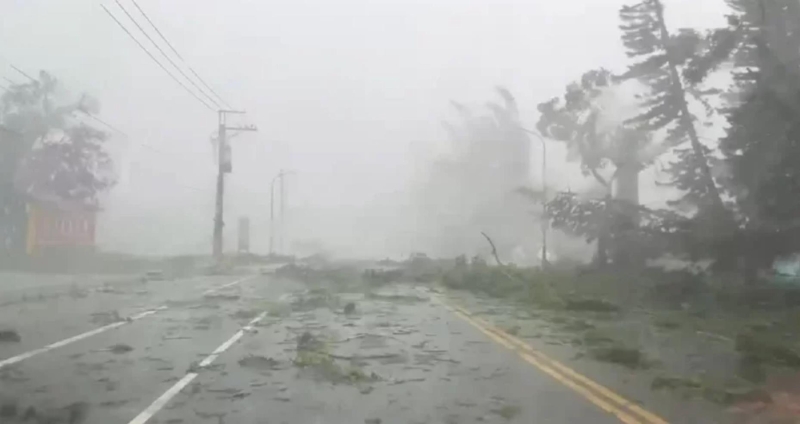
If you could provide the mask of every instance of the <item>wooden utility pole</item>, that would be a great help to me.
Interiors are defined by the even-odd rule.
[[[213,235],[213,244],[212,249],[214,258],[219,262],[222,258],[223,254],[224,201],[224,175],[232,171],[230,148],[227,144],[227,131],[257,131],[256,126],[238,127],[228,127],[226,123],[226,118],[228,114],[244,114],[244,111],[226,110],[218,110],[218,171],[216,187],[216,202]]]

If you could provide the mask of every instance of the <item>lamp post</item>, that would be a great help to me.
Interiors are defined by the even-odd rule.
[[[274,237],[275,233],[274,222],[275,215],[274,200],[275,184],[279,179],[281,183],[280,192],[281,216],[281,224],[283,227],[285,210],[284,201],[285,197],[284,196],[285,193],[283,180],[285,175],[292,173],[294,172],[281,169],[277,175],[272,180],[270,186],[270,227],[269,250],[270,255],[274,254]]]
[[[549,222],[546,217],[547,191],[547,164],[546,143],[544,137],[539,132],[527,129],[520,126],[519,129],[528,134],[533,135],[540,140],[542,148],[542,167],[541,171],[542,187],[542,219],[541,223],[542,245],[542,256],[541,263],[543,268],[548,265],[547,252],[547,230]]]

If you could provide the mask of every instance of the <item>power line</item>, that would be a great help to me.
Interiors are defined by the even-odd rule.
[[[138,161],[130,164],[130,170],[143,170],[152,175],[168,176],[172,178],[164,179],[160,179],[160,181],[168,182],[173,185],[194,191],[205,194],[209,194],[209,189],[179,182],[174,179],[176,175],[175,173],[161,168],[149,166],[142,166]],[[208,198],[209,204],[213,204],[212,198]]]
[[[175,155],[155,147],[132,138],[125,132],[97,116],[82,109],[77,109],[82,113],[112,130],[120,134],[127,139],[141,146],[146,147],[163,154]],[[205,189],[195,186],[179,183],[176,181],[170,181],[173,185],[203,193],[207,193],[207,189]],[[11,67],[18,72],[35,82],[37,81],[28,74],[12,64]],[[19,84],[5,77],[1,77],[13,85],[17,85]],[[143,167],[152,172],[153,168]],[[9,89],[1,85],[0,88],[7,90]],[[136,167],[142,168],[138,164]]]
[[[177,83],[186,91],[207,108],[212,111],[215,111],[215,109],[198,96],[179,80],[160,62],[143,46],[141,42],[137,40],[127,28],[103,5],[100,5],[105,11],[128,36],[163,70]]]
[[[179,158],[183,159],[184,157],[175,152],[168,151],[135,139],[130,136],[125,132],[104,120],[95,115],[85,111],[81,110],[85,115],[91,118],[105,126],[121,135],[129,141],[158,153],[170,156],[175,158]]]
[[[10,64],[10,67],[21,74],[29,79],[34,82],[38,82],[38,80],[34,78],[25,72],[18,68],[12,64]]]
[[[89,117],[95,120],[108,128],[120,134],[126,138],[130,140],[131,138],[128,134],[112,125],[100,118],[95,115],[83,110],[79,110],[83,113]]]
[[[131,1],[137,9],[165,43],[171,50],[186,66],[193,75],[221,102],[228,108],[231,108],[230,104],[226,101],[202,78],[198,74],[191,65],[189,65],[176,49],[168,40],[138,4],[135,0],[131,0]]]
[[[164,51],[150,36],[137,21],[118,0],[115,0],[118,6],[133,23],[145,36],[178,72],[191,84],[204,96],[219,109],[223,109],[216,100],[208,94],[190,78],[186,74]]]

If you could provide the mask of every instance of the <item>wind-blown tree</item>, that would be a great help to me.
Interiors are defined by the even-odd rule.
[[[584,174],[592,176],[611,193],[612,187],[616,182],[615,198],[638,204],[638,174],[657,155],[650,135],[622,122],[617,115],[624,105],[610,105],[604,102],[606,96],[621,88],[618,82],[610,71],[603,68],[586,72],[579,81],[568,85],[562,99],[554,98],[539,105],[540,118],[536,125],[539,132],[552,139],[566,143],[569,155],[568,159],[579,160]],[[608,177],[609,170],[612,175]]]
[[[800,251],[800,219],[797,214],[800,204],[797,194],[800,190],[800,121],[800,52],[797,47],[800,36],[800,3],[780,0],[772,1],[747,2],[729,0],[739,18],[747,27],[747,35],[733,58],[736,83],[731,92],[738,98],[727,117],[730,128],[719,144],[729,168],[727,186],[734,198],[742,222],[739,243],[730,245],[731,255],[744,261],[747,278],[753,282],[759,269],[769,268],[777,257]]]
[[[40,196],[46,199],[56,199],[80,205],[93,207],[98,205],[98,195],[105,192],[114,185],[112,162],[103,146],[108,137],[106,133],[83,124],[65,129],[63,135],[58,139],[45,140],[33,149],[30,156],[24,161],[17,175],[16,184],[18,189],[35,197]]]
[[[658,153],[653,144],[651,135],[625,123],[618,111],[626,109],[620,104],[609,104],[608,98],[617,99],[612,95],[621,90],[620,82],[607,69],[597,69],[585,73],[578,82],[570,84],[562,98],[555,98],[539,105],[540,117],[536,127],[542,134],[552,139],[566,143],[569,155],[568,159],[579,160],[584,174],[591,176],[606,189],[606,198],[587,201],[586,208],[576,208],[573,202],[580,202],[578,198],[571,198],[571,203],[553,203],[548,207],[552,212],[557,204],[575,212],[579,209],[596,211],[603,205],[628,214],[629,226],[615,225],[611,220],[620,221],[620,216],[611,210],[601,213],[581,213],[573,217],[576,222],[564,226],[566,210],[557,212],[559,219],[554,220],[554,225],[585,237],[588,241],[597,240],[596,262],[601,266],[607,262],[608,250],[612,251],[615,263],[619,264],[633,258],[631,250],[636,248],[630,243],[626,243],[624,235],[612,231],[626,227],[635,227],[638,220],[638,208],[616,208],[617,202],[609,202],[612,197],[635,206],[639,204],[639,174]],[[575,233],[570,229],[592,227],[604,230],[592,236],[587,233]],[[577,222],[585,219],[598,220],[597,222]]]
[[[517,187],[530,185],[529,139],[520,127],[519,112],[513,96],[506,89],[498,88],[499,101],[487,103],[486,108],[468,108],[458,103],[453,103],[458,119],[443,123],[452,144],[452,151],[435,163],[424,187],[425,204],[430,207],[426,214],[438,220],[433,225],[438,231],[445,230],[449,232],[434,238],[446,243],[444,254],[462,254],[469,240],[475,240],[475,247],[483,248],[485,241],[480,238],[480,232],[484,231],[491,235],[502,255],[507,255],[521,244],[527,241],[521,228],[532,225],[530,217],[522,213],[524,202],[513,192]],[[515,201],[521,203],[519,208],[514,206]]]
[[[80,112],[87,114],[97,112],[97,102],[85,95],[75,102],[62,102],[63,93],[59,81],[43,70],[36,81],[12,85],[0,98],[0,124],[4,129],[3,141],[0,145],[0,226],[0,244],[20,249],[20,235],[25,233],[25,201],[28,196],[46,198],[50,200],[66,201],[87,206],[97,206],[98,195],[113,185],[111,161],[104,145],[108,134],[79,122],[76,115]],[[16,240],[10,244],[4,240]]]
[[[667,253],[682,255],[698,256],[701,252],[698,245],[694,243],[692,235],[694,226],[691,220],[672,211],[653,209],[622,200],[613,199],[608,197],[601,199],[581,199],[576,193],[562,193],[547,203],[547,213],[554,226],[568,233],[585,238],[589,242],[598,241],[598,250],[594,262],[598,266],[606,265],[607,256],[610,252],[613,256],[615,266],[640,265],[645,259],[658,257]],[[631,221],[630,216],[637,216],[637,222]]]
[[[703,39],[700,35],[688,29],[671,36],[665,20],[662,0],[642,0],[636,4],[622,7],[620,11],[622,38],[628,56],[637,61],[627,69],[622,78],[640,80],[649,87],[649,93],[643,96],[642,106],[644,111],[629,122],[648,132],[666,131],[665,143],[669,146],[676,146],[674,152],[678,158],[668,169],[673,178],[672,185],[685,193],[681,200],[696,207],[699,217],[706,218],[709,224],[709,228],[731,228],[731,216],[723,201],[720,189],[715,181],[709,161],[711,149],[701,142],[689,104],[690,93],[688,81],[682,74],[682,67],[691,63]],[[682,146],[688,142],[688,147]]]

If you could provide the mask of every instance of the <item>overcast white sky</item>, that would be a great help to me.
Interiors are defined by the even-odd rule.
[[[281,167],[297,171],[288,181],[295,225],[305,229],[304,237],[364,239],[364,213],[379,199],[399,197],[419,163],[445,139],[438,122],[449,114],[449,99],[481,105],[492,97],[494,85],[505,85],[516,96],[528,125],[535,123],[535,104],[561,93],[565,85],[586,70],[600,66],[619,69],[626,63],[619,41],[617,12],[623,0],[562,0],[555,2],[507,0],[137,0],[140,5],[182,55],[232,106],[248,110],[244,123],[258,125],[260,132],[241,134],[234,141],[234,173],[230,178],[228,231],[232,235],[236,215],[252,216],[255,244],[263,250],[266,240],[270,180]],[[216,130],[216,116],[183,91],[107,17],[100,4],[124,18],[116,2],[107,0],[1,0],[0,5],[0,75],[22,82],[23,78],[8,66],[9,62],[32,73],[44,68],[62,79],[70,90],[91,92],[103,103],[100,116],[131,136],[126,143],[117,135],[115,142],[126,147],[118,161],[126,176],[110,198],[100,238],[109,247],[140,252],[165,253],[209,249],[213,196],[213,161],[209,136]],[[723,0],[665,0],[671,25],[701,28],[722,25]],[[370,249],[379,249],[383,235],[374,234]],[[136,11],[130,0],[118,0],[132,13]]]

